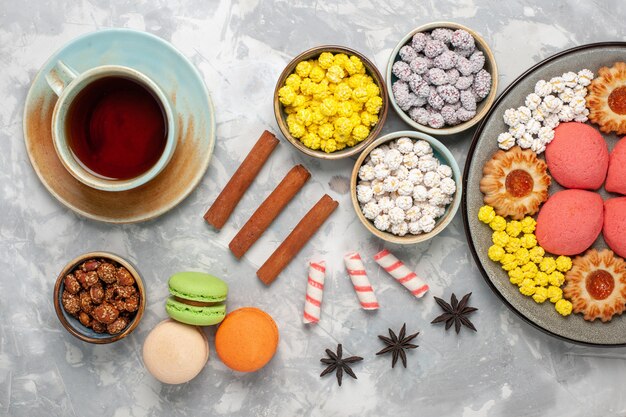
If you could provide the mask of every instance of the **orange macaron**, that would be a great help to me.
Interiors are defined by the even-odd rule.
[[[231,312],[227,315],[218,328],[215,339],[215,348],[218,355],[224,364],[235,371],[244,372],[253,372],[262,368],[271,360],[275,353],[278,345],[279,337],[278,327],[270,315],[256,307],[244,307]]]

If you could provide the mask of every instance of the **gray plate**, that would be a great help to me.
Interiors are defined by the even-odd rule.
[[[612,42],[586,45],[564,51],[541,62],[524,73],[503,92],[476,131],[468,156],[464,174],[463,216],[468,242],[474,258],[486,281],[503,302],[524,320],[550,335],[575,343],[599,346],[626,346],[626,317],[614,317],[610,323],[587,322],[578,314],[563,318],[555,311],[553,303],[536,304],[531,298],[520,294],[517,286],[510,284],[507,273],[501,269],[500,265],[490,260],[487,255],[487,250],[491,244],[491,229],[477,219],[477,211],[483,204],[483,196],[479,188],[483,166],[498,149],[496,137],[507,128],[502,117],[506,109],[523,105],[526,96],[533,91],[535,83],[542,79],[547,80],[568,71],[578,71],[586,67],[596,73],[601,66],[612,66],[615,62],[626,60],[626,42]],[[603,134],[611,150],[619,138],[613,134],[609,135]],[[592,248],[601,249],[607,247],[601,235]],[[549,193],[551,194],[562,189],[554,180]],[[604,199],[615,196],[601,188],[600,193]]]

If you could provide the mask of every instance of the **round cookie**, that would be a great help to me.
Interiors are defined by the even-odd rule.
[[[556,255],[573,255],[583,252],[593,244],[602,230],[603,220],[603,200],[597,193],[588,191],[574,189],[561,191],[552,195],[543,206],[539,212],[537,219],[536,233],[537,241],[546,251]]]
[[[235,371],[246,372],[251,372],[259,370],[271,360],[276,351],[279,339],[279,333],[276,324],[270,315],[257,308],[251,307],[244,307],[229,313],[219,326],[215,338],[215,347],[218,355],[224,364]]]
[[[145,367],[155,378],[164,383],[171,384],[181,384],[189,381],[198,375],[208,361],[209,355],[209,346],[205,335],[200,328],[168,319],[158,324],[148,335],[143,346],[143,359]]]
[[[626,195],[626,136],[619,141],[617,143],[611,153],[609,159],[608,171],[605,185],[605,189],[610,192],[618,193]]]
[[[600,188],[604,182],[609,164],[609,156],[607,144],[599,132],[594,128],[583,123],[573,122],[560,124],[554,131],[554,138],[546,148],[545,155],[549,171],[556,182],[567,188],[595,190]]]
[[[608,246],[619,256],[626,258],[626,197],[608,199],[604,204],[604,217],[603,236]]]

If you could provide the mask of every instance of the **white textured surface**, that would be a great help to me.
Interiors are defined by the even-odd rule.
[[[343,44],[365,52],[383,70],[394,43],[412,28],[432,20],[454,20],[478,30],[492,46],[501,71],[502,88],[533,63],[564,48],[595,41],[624,39],[624,2],[525,2],[459,1],[411,2],[397,0],[301,1],[163,1],[57,2],[0,0],[0,143],[0,278],[0,416],[120,416],[193,415],[272,416],[424,415],[485,416],[516,415],[625,416],[626,398],[619,394],[626,372],[626,349],[606,350],[578,347],[552,339],[520,321],[490,292],[473,263],[465,241],[460,212],[448,229],[430,242],[411,248],[388,247],[432,285],[430,293],[418,301],[377,267],[370,257],[384,246],[357,222],[345,189],[352,162],[322,162],[305,158],[283,141],[222,232],[216,234],[205,225],[201,216],[262,130],[276,130],[271,104],[274,82],[290,57],[312,46],[327,43]],[[173,43],[198,66],[212,94],[217,109],[218,139],[213,161],[200,187],[176,209],[155,221],[137,225],[114,226],[87,221],[60,206],[39,183],[26,157],[21,126],[24,101],[32,77],[53,50],[80,34],[107,27],[129,27],[154,33]],[[163,386],[146,373],[140,360],[141,345],[150,329],[163,318],[168,275],[186,269],[206,270],[224,278],[230,284],[229,309],[254,304],[274,315],[281,331],[280,351],[268,367],[252,375],[233,374],[213,354],[207,367],[194,381],[182,386]],[[142,273],[148,292],[148,310],[133,336],[109,346],[88,346],[64,332],[55,316],[51,296],[54,278],[67,260],[87,250],[111,250],[133,261]],[[295,163],[302,163],[314,173],[311,181],[242,262],[236,262],[227,249],[228,241],[285,172]],[[266,289],[255,277],[255,269],[324,191],[340,202],[338,211],[272,286]],[[431,295],[447,297],[454,291],[458,296],[472,290],[471,304],[481,309],[472,316],[479,333],[462,332],[460,336],[428,323],[439,313]],[[307,329],[301,323],[307,259],[315,255],[327,259],[328,269],[321,324]],[[382,308],[373,314],[361,311],[342,263],[342,255],[351,249],[361,252]],[[390,327],[397,331],[405,321],[409,331],[419,330],[418,349],[408,354],[409,368],[390,369],[390,358],[373,356],[382,347],[376,337]],[[347,378],[340,389],[333,377],[319,378],[324,347],[334,348],[341,341],[346,351],[366,358],[354,367],[358,381]],[[444,139],[462,166],[470,141],[470,134]],[[406,128],[392,113],[383,132]],[[207,331],[212,344],[214,330]]]

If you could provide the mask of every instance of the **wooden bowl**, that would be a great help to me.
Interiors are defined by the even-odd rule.
[[[498,82],[498,71],[494,55],[485,40],[477,33],[471,29],[463,25],[452,22],[435,22],[423,25],[413,30],[403,37],[391,53],[386,72],[386,81],[388,88],[388,92],[391,103],[396,112],[404,121],[415,129],[433,135],[450,135],[459,133],[470,128],[480,121],[487,113],[493,104],[496,98]],[[416,33],[430,31],[437,28],[463,29],[470,33],[475,39],[477,49],[483,52],[485,59],[485,64],[484,68],[491,74],[492,80],[491,89],[488,96],[479,103],[477,103],[477,109],[476,114],[472,119],[454,126],[444,127],[436,129],[431,127],[419,124],[410,118],[408,114],[397,105],[391,88],[397,78],[392,72],[392,67],[395,62],[400,60],[399,53],[400,48],[409,43]]]
[[[455,159],[446,146],[434,138],[421,132],[409,131],[398,131],[382,136],[370,144],[359,157],[356,162],[353,169],[350,182],[351,196],[353,207],[361,223],[374,235],[388,242],[405,245],[421,243],[432,238],[441,232],[453,219],[460,205],[462,194],[462,181],[461,172]],[[359,170],[366,158],[372,150],[385,143],[401,138],[402,137],[407,137],[414,140],[423,140],[429,143],[432,147],[434,156],[442,163],[451,167],[452,171],[452,177],[454,180],[457,188],[452,201],[446,208],[444,215],[437,219],[434,229],[430,232],[417,235],[407,234],[404,236],[399,236],[377,229],[372,222],[366,218],[361,210],[357,197],[356,189]]]
[[[57,316],[65,329],[74,336],[83,341],[95,344],[105,344],[115,342],[122,339],[132,333],[139,323],[144,312],[146,301],[145,296],[145,292],[142,280],[136,269],[126,260],[114,254],[107,252],[91,252],[79,256],[67,263],[57,278],[53,294],[53,300]],[[64,277],[68,274],[83,262],[93,258],[101,258],[108,259],[115,262],[128,270],[135,280],[140,298],[139,307],[133,319],[123,331],[114,335],[107,333],[97,333],[91,329],[84,326],[74,317],[65,311],[62,305],[61,298],[64,288]]]
[[[389,105],[387,87],[381,74],[373,63],[361,53],[352,49],[346,47],[334,45],[324,45],[315,47],[303,52],[294,58],[285,68],[281,74],[277,82],[274,93],[274,112],[277,123],[284,137],[296,148],[307,155],[322,159],[333,160],[346,158],[359,153],[378,136],[386,119]],[[299,139],[295,138],[290,134],[286,121],[287,115],[284,110],[284,106],[279,102],[278,92],[281,87],[284,86],[286,78],[293,73],[297,64],[303,61],[319,57],[324,52],[330,52],[334,54],[343,53],[347,55],[354,55],[361,59],[366,69],[367,74],[371,76],[376,84],[379,88],[383,103],[378,115],[379,119],[378,123],[372,128],[368,137],[354,146],[345,148],[340,151],[329,153],[319,150],[313,150],[305,146]]]

